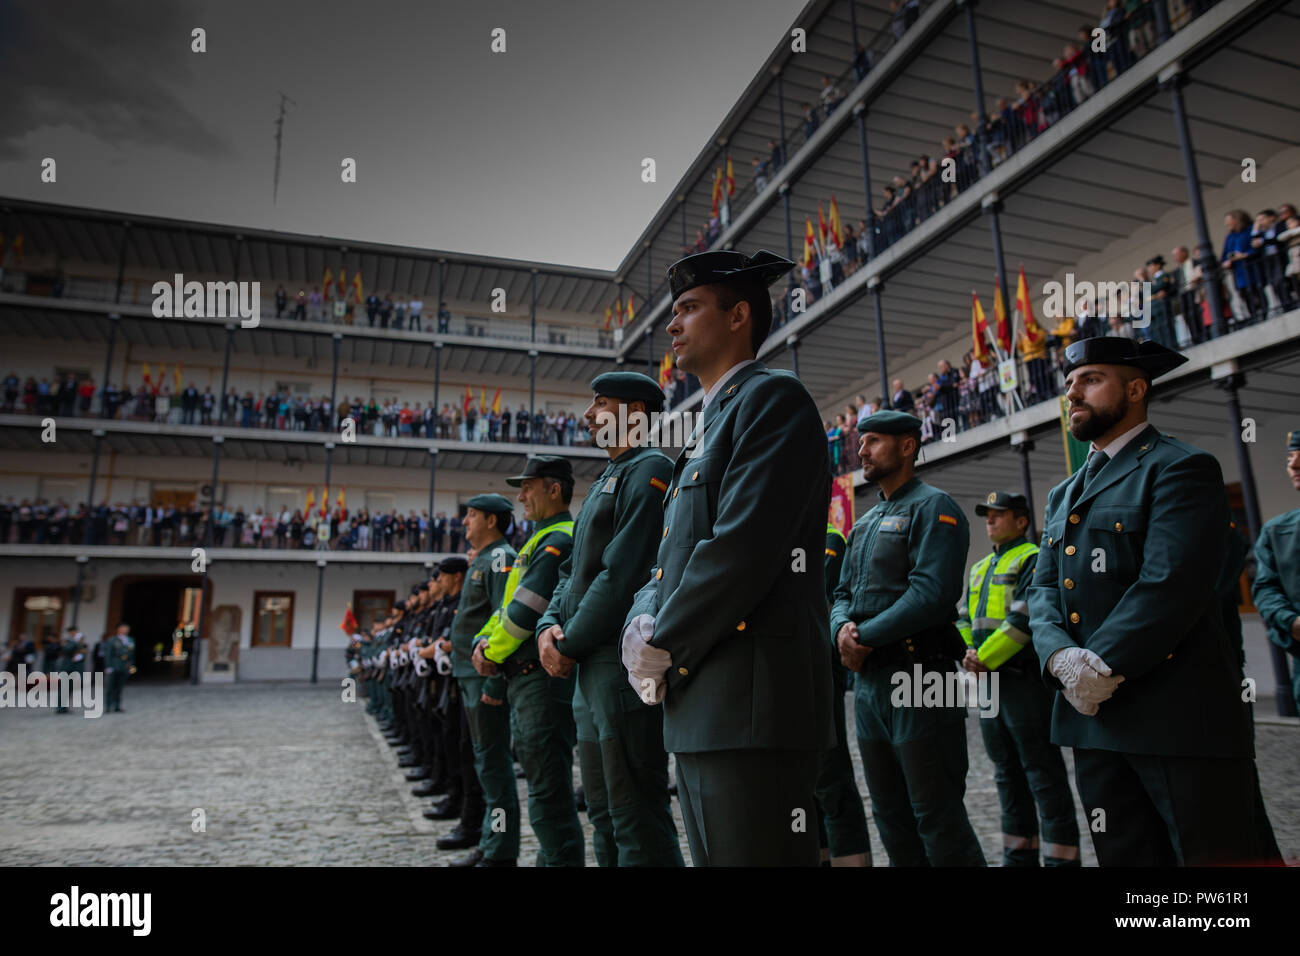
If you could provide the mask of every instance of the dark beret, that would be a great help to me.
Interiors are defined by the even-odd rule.
[[[600,374],[590,382],[590,388],[594,394],[625,401],[645,401],[648,411],[661,411],[664,401],[664,393],[660,386],[649,376],[636,371],[616,371]]]

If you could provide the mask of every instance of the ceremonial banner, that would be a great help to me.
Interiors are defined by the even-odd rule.
[[[853,478],[852,473],[836,477],[833,482],[828,513],[828,523],[840,530],[847,539],[854,521],[854,509]]]

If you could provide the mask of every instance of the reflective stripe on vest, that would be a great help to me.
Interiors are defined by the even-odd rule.
[[[550,525],[536,532],[519,551],[508,576],[502,601],[496,616],[504,630],[516,641],[521,643],[533,633],[515,624],[505,612],[514,598],[520,579],[540,541],[551,533],[558,532],[572,536],[575,522],[571,520]],[[545,612],[549,600],[525,588],[519,594],[520,602],[541,614]],[[489,626],[484,628],[484,632],[490,634],[495,621],[489,621]],[[535,605],[542,603],[540,609]]]
[[[1020,568],[1026,558],[1039,552],[1038,546],[1031,542],[1025,542],[997,557],[997,564],[993,565],[994,554],[989,554],[971,570],[968,594],[975,597],[975,605],[968,608],[973,633],[977,644],[990,633],[1002,625],[1009,610],[1027,613],[1027,607],[1023,602],[1014,602],[1014,594]],[[985,578],[992,564],[993,576],[989,584],[987,596],[983,592]]]

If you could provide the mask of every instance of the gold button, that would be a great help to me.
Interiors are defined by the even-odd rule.
[[[1066,578],[1063,583],[1066,589],[1074,589],[1074,583],[1072,579]]]
[[[1076,546],[1071,545],[1066,547],[1065,554],[1071,556],[1075,554],[1077,550]]]
[[[678,673],[682,676],[686,676],[688,673],[688,669],[684,667],[678,667]]]
[[[1071,514],[1068,519],[1071,524],[1078,524],[1081,520],[1079,514]]]
[[[1171,653],[1169,654],[1168,654],[1166,659],[1172,659],[1173,654]]]
[[[744,631],[746,627],[746,622],[742,621],[736,628],[737,631]]]
[[[663,538],[666,539],[669,530],[667,526],[665,526],[663,533]]]
[[[672,494],[672,498],[676,498],[678,494],[679,489],[675,488],[674,489]]]
[[[655,576],[657,580],[661,579],[663,575],[663,571],[661,567],[657,571]]]
[[[1048,542],[1049,546],[1053,544],[1055,540],[1055,539],[1049,536],[1048,538]]]
[[[1070,614],[1070,622],[1076,624],[1080,622],[1080,616],[1077,611]]]
[[[698,470],[692,473],[691,480],[695,480],[698,479],[699,474]]]
[[[1114,526],[1116,532],[1123,531],[1123,526],[1121,522],[1116,522]]]

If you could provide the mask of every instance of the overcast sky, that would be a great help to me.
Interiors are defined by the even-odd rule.
[[[0,195],[155,215],[603,268],[616,266],[803,6],[803,0],[500,0],[401,2],[394,0],[0,0]],[[279,92],[292,98],[285,124],[278,202],[271,204]],[[57,184],[39,182],[42,158],[57,160]],[[339,181],[343,157],[357,160],[357,184]],[[190,52],[192,28],[206,29],[207,53]],[[641,183],[641,159],[657,161],[657,183]],[[506,29],[506,53],[490,52],[490,32]]]

